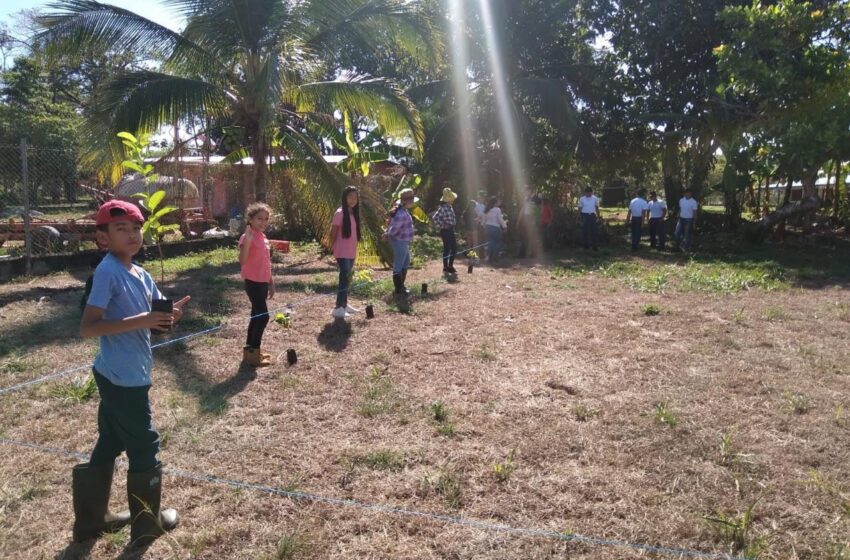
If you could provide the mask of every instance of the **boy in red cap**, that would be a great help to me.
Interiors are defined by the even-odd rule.
[[[131,261],[142,247],[142,226],[144,219],[138,207],[128,202],[113,200],[101,205],[96,217],[98,244],[107,247],[109,252],[95,270],[92,286],[80,325],[80,334],[84,337],[100,337],[100,348],[92,370],[101,396],[98,412],[98,439],[88,463],[75,466],[72,475],[73,501],[75,517],[73,536],[74,542],[82,542],[131,523],[132,544],[147,545],[164,532],[177,525],[177,513],[173,510],[160,510],[162,467],[156,457],[159,447],[159,435],[153,427],[149,397],[152,363],[150,329],[166,331],[182,316],[182,307],[190,300],[189,295],[173,304],[173,312],[153,312],[152,302],[163,298],[150,275]],[[129,463],[127,486],[130,511],[115,515],[107,511],[115,460],[122,451],[126,451]]]

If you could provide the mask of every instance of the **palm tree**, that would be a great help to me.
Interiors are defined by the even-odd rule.
[[[59,11],[39,18],[44,29],[37,39],[48,47],[66,53],[96,47],[106,50],[132,50],[150,53],[163,61],[157,69],[137,69],[116,74],[99,93],[99,106],[88,122],[89,147],[112,164],[125,158],[115,132],[146,133],[172,123],[194,121],[226,123],[244,132],[243,150],[254,159],[254,176],[247,199],[266,200],[270,163],[285,161],[289,171],[296,174],[295,187],[300,190],[314,230],[323,235],[346,180],[340,172],[325,164],[315,140],[307,133],[306,120],[325,118],[342,109],[366,117],[394,138],[405,139],[416,153],[421,153],[424,133],[416,107],[390,81],[366,76],[341,66],[342,55],[355,51],[376,55],[384,48],[399,49],[418,60],[433,58],[440,45],[428,18],[407,0],[162,0],[168,6],[186,18],[185,30],[176,33],[133,12],[90,0],[66,0],[53,6]],[[373,234],[380,221],[377,208],[364,216]]]

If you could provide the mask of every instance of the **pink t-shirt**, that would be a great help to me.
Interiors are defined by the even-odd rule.
[[[343,237],[342,226],[343,228],[343,211],[340,207],[334,215],[332,221],[332,226],[339,226],[339,232],[333,247],[334,258],[355,259],[357,252],[357,238],[356,229],[357,225],[354,216],[350,214],[351,224],[351,236],[347,239]]]
[[[241,267],[241,274],[244,279],[259,282],[267,283],[271,281],[271,265],[270,246],[266,237],[262,232],[253,231],[253,239],[250,246],[247,257]],[[245,241],[245,233],[240,237],[239,246],[241,247]]]

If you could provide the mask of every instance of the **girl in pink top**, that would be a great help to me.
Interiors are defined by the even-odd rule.
[[[261,203],[254,203],[247,208],[246,215],[248,223],[239,241],[239,259],[246,292],[251,303],[251,317],[248,328],[246,345],[243,349],[243,361],[249,365],[259,367],[271,365],[271,355],[262,351],[261,344],[264,331],[269,321],[268,309],[266,300],[274,297],[275,289],[271,267],[270,246],[264,234],[271,216],[271,210],[268,205]]]
[[[357,250],[357,244],[361,237],[359,206],[359,193],[356,186],[348,186],[343,190],[341,207],[335,212],[332,220],[331,237],[333,241],[333,252],[339,267],[339,281],[336,304],[331,316],[338,319],[344,319],[359,311],[348,305],[348,295],[351,275],[354,267]]]

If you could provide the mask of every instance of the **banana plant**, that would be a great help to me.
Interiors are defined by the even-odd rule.
[[[372,164],[387,161],[394,157],[403,157],[412,158],[417,155],[413,148],[392,144],[386,140],[387,133],[384,127],[377,126],[368,131],[361,139],[357,139],[358,131],[352,112],[345,108],[341,112],[342,116],[341,129],[333,122],[316,118],[309,120],[307,126],[309,132],[330,142],[333,147],[347,156],[335,166],[341,172],[349,175],[359,172],[363,178],[370,174]]]

